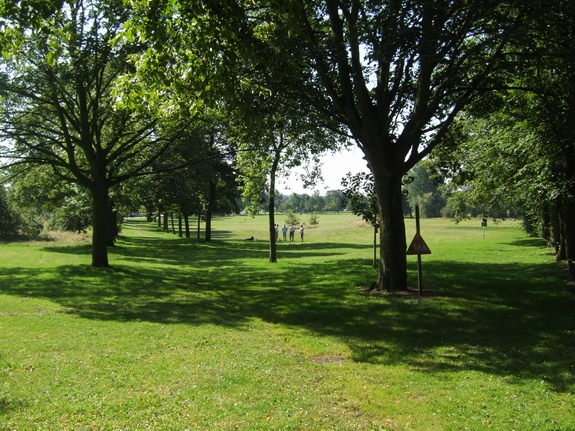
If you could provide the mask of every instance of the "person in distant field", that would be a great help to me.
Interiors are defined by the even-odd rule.
[[[282,232],[282,240],[285,241],[286,241],[286,236],[288,229],[286,225],[287,224],[284,224],[281,230]]]
[[[295,227],[292,222],[291,226],[290,224],[289,233],[289,240],[290,242],[294,241]]]
[[[279,226],[278,224],[274,224],[275,236],[275,240],[276,244],[278,242],[279,230]]]
[[[299,230],[300,237],[302,242],[303,242],[304,238],[304,225],[302,224]]]

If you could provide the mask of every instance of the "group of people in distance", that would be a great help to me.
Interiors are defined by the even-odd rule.
[[[293,243],[296,228],[292,222],[289,229],[285,223],[281,229],[283,241],[287,241],[286,237],[289,230],[289,241]],[[279,236],[279,224],[274,224],[275,232],[275,240],[277,243]],[[299,229],[299,233],[302,243],[304,239],[304,226],[302,223]]]

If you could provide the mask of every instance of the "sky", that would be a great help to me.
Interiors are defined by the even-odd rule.
[[[327,190],[331,190],[342,189],[341,180],[349,171],[353,174],[360,172],[367,172],[368,170],[366,161],[362,159],[363,155],[362,151],[354,145],[350,149],[334,154],[328,154],[322,157],[322,175],[324,179],[324,183],[318,183],[315,187],[306,189],[298,176],[298,171],[294,171],[288,179],[280,178],[276,187],[282,194],[287,195],[294,193],[311,195],[317,189],[321,195],[325,195]]]

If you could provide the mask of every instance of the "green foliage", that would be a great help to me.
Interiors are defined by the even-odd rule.
[[[289,225],[292,225],[290,224],[296,225],[300,224],[300,218],[292,211],[288,211],[285,219],[285,223]]]
[[[259,213],[261,205],[265,200],[262,193],[267,189],[268,181],[268,175],[270,168],[270,161],[268,157],[257,158],[254,154],[250,154],[247,152],[243,152],[238,155],[238,169],[241,173],[238,179],[240,189],[242,193],[242,199],[245,204],[245,210],[247,214],[253,216]]]
[[[459,134],[454,147],[443,152],[441,148],[431,158],[432,164],[448,180],[443,187],[448,196],[457,196],[449,204],[457,220],[465,217],[466,207],[470,207],[487,217],[501,218],[521,216],[529,205],[540,196],[541,181],[549,182],[540,175],[538,181],[532,181],[542,167],[543,160],[533,152],[533,136],[523,123],[500,113],[493,115],[486,119],[476,119],[464,116],[459,123]]]
[[[371,224],[376,223],[379,212],[377,198],[374,189],[374,182],[372,173],[360,173],[353,175],[349,172],[346,177],[342,179],[342,186],[344,187],[343,194],[346,200],[346,207],[351,210],[354,214],[361,216],[364,220]]]
[[[392,229],[382,229],[381,249],[386,269],[382,268],[379,286],[383,289],[406,289],[405,280],[404,241],[397,227],[403,223],[402,198],[398,181],[440,143],[460,110],[491,84],[490,80],[507,57],[501,53],[515,34],[517,16],[523,12],[521,3],[480,2],[454,2],[448,4],[426,0],[411,2],[321,2],[306,0],[287,7],[281,2],[226,2],[207,5],[207,12],[220,26],[209,26],[216,34],[225,57],[237,58],[239,52],[246,53],[247,61],[233,63],[247,67],[231,70],[245,79],[237,79],[234,84],[247,82],[250,92],[278,96],[298,111],[312,106],[320,114],[320,124],[328,120],[355,141],[364,154],[377,182],[377,211],[368,195],[353,202],[353,208],[369,220],[375,220],[377,212]],[[246,99],[258,106],[257,96]],[[178,2],[186,11],[191,9]]]
[[[464,195],[460,193],[453,193],[447,200],[447,204],[443,209],[442,216],[451,218],[457,223],[458,223],[464,220],[470,219],[470,209],[468,206],[467,201]]]
[[[88,228],[92,226],[92,205],[90,196],[86,192],[71,194],[63,199],[61,206],[56,208],[48,215],[49,219],[46,226],[48,229],[69,231],[79,233],[86,232]]]
[[[87,190],[74,184],[68,184],[52,176],[50,170],[40,166],[26,171],[12,179],[9,190],[9,199],[14,211],[18,216],[19,230],[26,235],[32,237],[38,237],[43,229],[64,230],[81,232],[87,230],[92,224],[92,205],[91,198]]]
[[[431,156],[439,172],[449,180],[444,189],[451,196],[449,205],[453,208],[457,219],[463,218],[473,210],[491,217],[521,217],[526,231],[549,239],[549,225],[550,213],[558,220],[552,229],[555,243],[563,243],[560,238],[575,243],[573,220],[575,188],[573,180],[575,161],[575,153],[573,145],[575,103],[574,70],[570,66],[575,40],[572,35],[566,36],[561,29],[574,27],[574,5],[570,2],[553,3],[536,1],[531,3],[523,16],[522,39],[513,42],[508,51],[513,61],[509,68],[502,69],[496,76],[499,88],[510,87],[509,91],[486,94],[470,105],[466,115],[461,115],[441,146]]]
[[[318,225],[319,223],[319,216],[317,212],[315,212],[311,214],[309,220],[309,224],[314,225]]]
[[[407,201],[412,211],[418,204],[420,211],[420,215],[425,218],[440,217],[446,201],[440,190],[440,186],[432,180],[431,175],[424,162],[421,163],[412,168],[408,174],[412,178],[404,186]]]
[[[114,43],[132,12],[121,0],[83,0],[79,1],[65,0],[53,5],[60,6],[47,16],[39,15],[32,20],[19,20],[16,14],[4,20],[1,30],[4,36],[13,29],[22,33],[17,45],[13,45],[10,54],[3,57],[0,83],[3,96],[0,100],[0,139],[6,143],[1,154],[4,167],[10,167],[12,175],[24,174],[28,169],[39,166],[48,167],[53,178],[85,188],[91,192],[93,209],[93,265],[107,267],[107,246],[113,242],[110,199],[111,189],[133,176],[150,173],[150,166],[176,139],[180,138],[191,122],[189,112],[173,109],[168,116],[158,104],[135,97],[132,92],[118,93],[116,88],[130,79],[134,70],[133,56],[145,48],[140,42]]]
[[[325,198],[319,194],[319,191],[315,191],[306,201],[304,207],[307,212],[315,212],[323,210],[325,206]]]
[[[16,234],[17,230],[17,225],[15,216],[8,203],[6,193],[4,186],[0,183],[0,237],[5,238]]]
[[[343,210],[342,201],[346,198],[341,190],[327,190],[325,197],[325,205],[324,209],[327,211],[339,211]]]
[[[295,212],[301,212],[304,210],[307,199],[309,199],[309,195],[305,194],[293,193],[289,195],[288,199],[283,202],[282,208],[285,210]]]

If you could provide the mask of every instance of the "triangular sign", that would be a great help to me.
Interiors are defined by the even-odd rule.
[[[431,254],[430,250],[419,233],[416,233],[406,253],[408,255]]]

